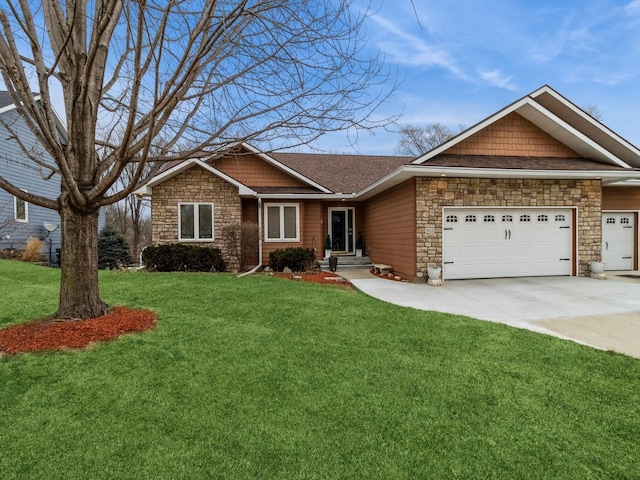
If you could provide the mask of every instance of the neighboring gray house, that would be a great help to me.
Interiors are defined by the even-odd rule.
[[[8,92],[0,90],[0,175],[20,189],[51,198],[57,198],[60,193],[60,176],[45,166],[38,166],[27,158],[14,136],[18,137],[23,145],[28,148],[29,152],[38,156],[44,164],[55,166],[55,162],[41,146],[22,118],[18,113]],[[13,248],[23,250],[30,236],[45,240],[43,253],[48,254],[50,248],[53,253],[52,260],[56,261],[55,252],[61,245],[60,218],[58,212],[24,202],[0,188],[0,249]],[[63,124],[59,120],[60,134],[64,139],[66,133]],[[101,212],[99,227],[104,226],[104,212]],[[49,232],[45,225],[51,229],[57,227],[53,232]]]

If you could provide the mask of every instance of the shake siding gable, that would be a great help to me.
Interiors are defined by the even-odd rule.
[[[464,140],[443,152],[447,154],[470,155],[528,156],[571,158],[577,158],[581,156],[554,138],[520,115],[514,112],[488,126],[474,135]]]
[[[248,154],[220,158],[216,160],[213,166],[218,170],[228,175],[241,183],[250,187],[306,187],[307,185],[293,177],[287,173],[269,164],[262,159],[254,155]]]
[[[411,179],[377,196],[369,201],[364,208],[364,234],[367,247],[367,252],[373,262],[391,265],[395,273],[410,280],[416,280],[416,179]]]

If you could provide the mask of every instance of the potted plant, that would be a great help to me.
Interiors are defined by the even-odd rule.
[[[429,266],[427,267],[428,275],[428,279],[434,281],[440,280],[442,269],[440,266],[435,266],[433,267]]]
[[[357,237],[355,245],[356,253],[356,257],[362,257],[363,251],[363,238],[361,234],[362,233],[358,233],[358,237]]]
[[[332,248],[330,235],[327,235],[324,244],[325,259],[329,259],[331,255]]]

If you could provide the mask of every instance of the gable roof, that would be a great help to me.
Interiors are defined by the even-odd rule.
[[[138,195],[152,195],[152,188],[196,166],[198,166],[203,169],[222,179],[235,186],[239,189],[239,194],[245,196],[254,196],[256,192],[239,182],[197,158],[193,158],[184,161],[172,167],[165,170],[161,173],[157,175],[142,187],[134,191],[133,194]]]
[[[520,115],[586,159],[625,168],[640,167],[640,150],[619,136],[546,85],[527,95],[416,159],[412,163],[417,165],[429,163],[432,159],[482,130],[488,126],[514,112]]]

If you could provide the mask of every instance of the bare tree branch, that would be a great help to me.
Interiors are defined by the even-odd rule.
[[[464,128],[461,124],[456,131],[440,123],[430,123],[424,128],[412,125],[403,126],[400,130],[400,138],[396,150],[399,154],[413,156],[419,156],[442,144],[462,131]]]

